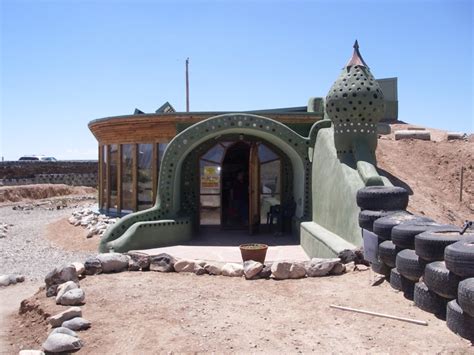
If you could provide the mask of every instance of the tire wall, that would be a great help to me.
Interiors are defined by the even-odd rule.
[[[356,246],[362,246],[362,238],[361,229],[358,224],[358,216],[360,209],[356,203],[356,197],[357,191],[365,185],[358,172],[354,158],[352,153],[342,154],[338,158],[334,140],[334,131],[332,127],[321,129],[318,133],[313,152],[312,179],[312,217],[313,221]]]

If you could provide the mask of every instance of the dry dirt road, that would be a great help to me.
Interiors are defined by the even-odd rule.
[[[387,283],[377,286],[370,286],[370,270],[331,277],[281,281],[267,280],[248,281],[238,278],[204,275],[146,272],[129,272],[88,277],[80,282],[85,291],[87,303],[83,306],[83,316],[92,322],[92,328],[79,334],[85,342],[81,354],[146,354],[166,352],[205,353],[380,353],[451,353],[459,354],[474,353],[474,348],[465,340],[450,332],[443,321],[417,308],[401,294],[393,291]],[[8,352],[14,354],[23,348],[39,348],[49,332],[44,315],[37,313],[53,314],[65,308],[55,305],[53,298],[45,298],[44,290],[28,300],[34,311],[9,317]],[[428,321],[428,327],[331,309],[330,304],[343,305]]]

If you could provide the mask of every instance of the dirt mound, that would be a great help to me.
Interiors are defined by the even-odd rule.
[[[440,222],[461,225],[467,219],[474,220],[474,141],[471,136],[466,140],[460,140],[446,141],[446,131],[428,129],[431,133],[432,141],[404,140],[395,141],[393,133],[382,137],[378,140],[377,159],[381,173],[386,175],[395,185],[407,188],[411,193],[408,211],[427,216]],[[464,169],[463,196],[460,202],[460,178],[462,165]],[[392,132],[413,126],[397,124],[392,126]]]
[[[0,203],[28,201],[49,198],[58,196],[77,195],[97,194],[97,189],[91,187],[77,186],[72,186],[61,184],[37,184],[33,185],[5,186],[0,187]]]

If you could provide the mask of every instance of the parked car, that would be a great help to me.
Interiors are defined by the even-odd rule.
[[[19,158],[20,161],[57,161],[57,159],[53,157],[51,157],[40,155],[26,155]]]

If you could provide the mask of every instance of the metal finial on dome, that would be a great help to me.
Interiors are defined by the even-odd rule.
[[[358,42],[356,39],[353,47],[354,49],[354,51],[352,57],[348,63],[347,63],[346,67],[357,66],[355,65],[369,68],[363,59],[359,51],[359,47]]]

